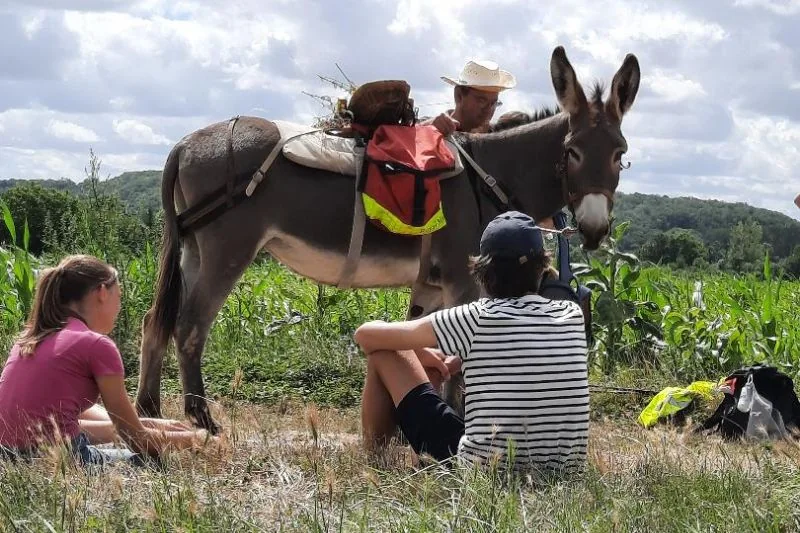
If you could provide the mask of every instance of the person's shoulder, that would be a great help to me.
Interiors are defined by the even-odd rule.
[[[542,313],[560,317],[577,316],[582,316],[582,309],[578,304],[570,300],[551,299],[535,294],[525,296],[517,300],[525,303],[528,306]]]
[[[548,314],[563,320],[566,319],[578,319],[583,320],[583,312],[579,304],[570,300],[546,300],[546,303],[542,303],[542,310]]]
[[[109,336],[99,333],[88,328],[83,322],[76,319],[71,319],[64,331],[74,338],[73,347],[80,349],[85,349],[90,348],[94,350],[103,350],[118,351],[116,344]]]

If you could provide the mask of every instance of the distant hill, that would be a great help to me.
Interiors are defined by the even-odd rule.
[[[161,207],[161,170],[149,170],[147,171],[127,172],[105,181],[101,182],[104,192],[117,194],[124,203],[132,209],[138,211],[145,211],[149,208],[157,212]]]
[[[0,179],[0,194],[18,185],[22,185],[34,183],[42,186],[48,188],[71,192],[77,194],[81,192],[81,185],[66,178],[63,178],[58,180],[46,179],[42,180],[38,179],[33,179],[29,180],[25,179]]]
[[[763,240],[772,246],[772,256],[780,258],[788,256],[794,247],[800,244],[800,222],[781,213],[755,207],[742,203],[730,203],[714,200],[704,200],[688,197],[672,197],[635,193],[631,194],[619,194],[615,203],[614,216],[617,221],[631,220],[632,222],[622,242],[624,248],[636,250],[656,233],[675,228],[692,229],[698,233],[706,245],[712,257],[722,256],[728,244],[730,231],[738,222],[753,219],[763,227]]]
[[[763,240],[772,247],[772,257],[781,258],[790,255],[794,247],[800,245],[800,222],[780,213],[743,204],[683,197],[672,197],[636,193],[630,194],[618,193],[613,216],[617,222],[631,220],[631,225],[621,244],[623,249],[637,251],[646,242],[659,233],[675,228],[691,229],[698,233],[709,250],[711,258],[724,256],[731,230],[738,222],[753,219],[763,227]],[[161,206],[160,191],[161,170],[128,172],[100,183],[102,190],[119,196],[128,207],[136,211],[159,210]],[[65,180],[34,180],[40,185],[80,194],[84,192],[84,185]],[[30,183],[30,180],[0,180],[0,193],[18,184]]]
[[[160,184],[162,171],[156,170],[127,172],[115,177],[100,182],[100,192],[115,194],[131,209],[135,211],[145,211],[149,208],[157,212],[161,206]],[[67,179],[53,180],[48,179],[40,180],[0,179],[0,194],[14,186],[35,183],[43,187],[66,191],[76,194],[84,194],[87,190],[86,181],[77,183]]]

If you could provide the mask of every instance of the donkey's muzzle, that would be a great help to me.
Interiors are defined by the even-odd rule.
[[[608,222],[604,225],[597,226],[593,225],[591,226],[580,224],[578,224],[578,229],[581,236],[583,248],[588,251],[592,251],[597,250],[609,233],[610,228]]]

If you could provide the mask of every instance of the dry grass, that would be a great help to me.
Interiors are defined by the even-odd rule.
[[[501,474],[470,469],[448,470],[437,465],[420,467],[408,449],[397,446],[381,457],[367,457],[360,448],[356,411],[318,410],[312,406],[293,405],[270,409],[240,405],[214,409],[226,428],[226,445],[195,456],[188,453],[170,455],[162,471],[119,465],[102,472],[86,472],[53,455],[27,465],[0,465],[2,530],[31,531],[145,530],[234,531],[517,531],[524,527],[555,531],[582,530],[712,530],[740,521],[739,530],[794,530],[798,525],[798,447],[790,443],[777,445],[733,444],[672,429],[644,430],[630,422],[606,421],[592,424],[589,469],[580,479],[537,481],[504,478]],[[174,402],[167,414],[176,414]]]

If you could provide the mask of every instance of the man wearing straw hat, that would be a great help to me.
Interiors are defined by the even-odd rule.
[[[516,79],[511,73],[500,69],[496,62],[485,60],[470,60],[464,66],[458,78],[454,79],[443,75],[441,79],[454,87],[455,107],[426,122],[433,125],[445,135],[458,131],[481,133],[490,131],[489,124],[497,107],[501,105],[498,99],[500,92],[516,87]]]

